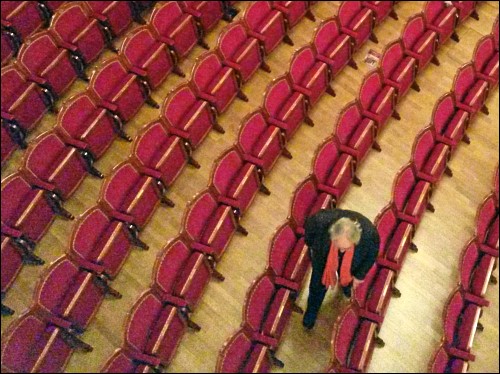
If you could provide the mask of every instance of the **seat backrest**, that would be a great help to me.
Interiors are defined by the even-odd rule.
[[[23,177],[21,173],[17,172],[2,180],[1,185],[1,221],[8,226],[15,226],[16,222],[31,202],[35,194],[34,190],[31,187],[27,180]]]
[[[316,62],[315,56],[315,52],[311,45],[306,45],[295,51],[291,59],[289,67],[289,75],[293,83],[298,84],[301,82],[306,75],[313,67]]]
[[[169,93],[165,99],[162,106],[161,115],[167,122],[173,126],[179,125],[185,116],[196,102],[198,100],[194,91],[189,83],[185,83],[178,86],[171,91]]]
[[[242,156],[236,147],[232,146],[220,155],[214,162],[211,174],[210,180],[218,194],[225,196],[227,194],[235,178],[238,174],[244,164]]]
[[[295,222],[298,227],[303,227],[305,220],[310,214],[312,208],[318,196],[318,192],[315,185],[314,181],[312,177],[309,177],[299,184],[296,189],[292,201],[290,215]]]
[[[425,21],[422,13],[419,13],[410,17],[407,21],[404,27],[402,34],[402,40],[404,45],[406,49],[411,49],[426,30]]]
[[[29,37],[23,44],[20,49],[17,57],[17,61],[32,74],[41,74],[44,69],[49,65],[50,65],[63,49],[58,46],[55,40],[49,32],[48,29],[37,33]]]
[[[337,139],[334,135],[326,139],[316,150],[316,154],[313,160],[313,173],[319,183],[325,183],[329,176],[332,170],[340,156],[340,147]]]
[[[484,243],[486,241],[488,233],[493,222],[497,218],[499,213],[495,203],[495,197],[493,193],[491,193],[485,198],[479,207],[476,214],[476,235],[477,239],[480,243]]]
[[[355,100],[344,107],[340,113],[336,122],[334,131],[336,136],[338,139],[340,144],[347,144],[360,123],[363,119],[362,110],[359,104],[359,101]]]
[[[238,144],[243,152],[244,153],[251,153],[252,147],[256,144],[258,140],[260,135],[267,129],[268,125],[264,116],[261,109],[260,109],[249,114],[242,120],[239,131],[238,138]]]
[[[90,79],[89,86],[97,96],[99,99],[106,99],[116,90],[121,87],[121,86],[127,78],[128,74],[126,67],[124,66],[119,57],[114,57],[105,61],[94,70]]]
[[[297,238],[289,222],[286,222],[274,232],[273,238],[270,244],[268,262],[269,266],[276,275],[281,276],[284,272],[287,261],[297,242]]]
[[[328,48],[334,41],[340,33],[340,26],[337,17],[332,17],[324,20],[315,30],[313,40],[313,44],[316,49],[317,53],[323,55],[327,52]]]
[[[154,35],[151,30],[147,25],[143,25],[128,33],[120,48],[120,54],[128,64],[132,66],[140,64],[149,55],[155,51],[154,46],[159,42],[154,37]]]
[[[391,240],[393,234],[396,229],[398,224],[398,220],[396,214],[395,208],[393,204],[389,203],[378,213],[374,221],[374,224],[379,234],[380,240],[379,255],[383,256],[388,242]]]
[[[217,42],[217,48],[222,57],[223,60],[230,60],[239,47],[243,45],[248,38],[247,32],[243,23],[243,21],[239,20],[228,25],[223,29],[219,35]]]
[[[275,287],[268,275],[262,275],[255,280],[249,289],[247,293],[243,310],[243,322],[253,331],[259,332],[265,321],[268,306],[272,301],[275,291]]]
[[[403,166],[397,173],[394,182],[392,192],[392,200],[394,203],[397,211],[403,211],[406,205],[408,199],[417,181],[413,163],[411,162]]]
[[[474,84],[476,80],[476,74],[473,63],[469,62],[458,69],[454,79],[452,92],[455,94],[455,98],[458,102],[464,99]]]
[[[26,373],[34,371],[45,372],[62,372],[73,350],[62,339],[59,329],[52,325],[47,324],[45,321],[28,311],[13,322],[2,335],[1,364],[2,368],[2,372],[17,372]]]
[[[106,178],[102,186],[100,193],[100,201],[102,201],[113,209],[117,209],[126,198],[128,194],[140,180],[141,176],[137,170],[130,161],[127,160],[115,166],[108,176]]]
[[[50,30],[57,35],[63,40],[69,42],[71,41],[89,25],[93,22],[97,22],[91,17],[87,7],[85,7],[82,3],[76,2],[68,2],[56,11],[56,12],[52,18]]]
[[[185,266],[191,254],[191,252],[187,244],[183,241],[181,237],[176,237],[168,242],[168,243],[157,257],[153,272],[153,279],[152,284],[167,295],[172,293],[177,279]]]
[[[334,324],[332,338],[332,357],[344,367],[348,364],[352,341],[356,333],[359,322],[359,318],[353,306],[349,306],[344,310],[343,310]]]
[[[364,78],[359,92],[359,101],[363,109],[369,109],[375,99],[383,86],[383,78],[381,72],[379,68],[378,68],[368,73]]]
[[[245,11],[243,18],[245,22],[251,30],[255,30],[263,21],[272,10],[272,6],[269,1],[256,1],[258,2],[253,2],[249,4]]]
[[[432,151],[434,147],[437,143],[433,126],[427,126],[419,131],[419,132],[415,138],[412,148],[412,155],[411,157],[415,164],[417,170],[422,170]]]
[[[102,109],[98,108],[92,97],[86,92],[82,92],[72,97],[64,103],[62,108],[58,116],[56,126],[65,133],[71,137],[76,137],[84,132],[83,130],[93,124],[93,121],[111,121],[111,119],[107,117]]]
[[[158,34],[163,36],[167,36],[167,32],[172,25],[181,17],[182,17],[184,13],[178,1],[169,1],[164,3],[157,3],[153,10],[151,14],[149,23]]]
[[[266,91],[264,95],[264,108],[270,116],[277,116],[286,101],[292,93],[292,89],[289,81],[285,75],[279,77],[274,79],[267,87]]]
[[[486,65],[494,54],[497,53],[496,49],[495,40],[492,35],[486,35],[481,38],[476,44],[473,56],[473,63],[475,68],[477,72],[481,72]]]
[[[480,256],[480,254],[477,242],[473,238],[466,244],[462,251],[459,262],[460,283],[464,290],[468,291],[470,290],[471,282],[477,262]]]
[[[456,373],[464,373],[468,371],[468,362],[448,354],[445,347],[446,343],[441,343],[432,357],[430,361],[427,369],[429,373],[443,373],[447,372]]]
[[[118,348],[113,354],[106,362],[103,366],[100,372],[105,373],[128,373],[145,372],[146,368],[144,364],[140,364],[127,354],[127,350],[122,348]]]
[[[436,103],[433,110],[432,119],[432,124],[436,129],[436,133],[443,134],[449,122],[452,118],[454,114],[457,109],[453,95],[451,93],[447,93],[440,97]]]
[[[443,312],[444,331],[444,335],[445,339],[448,344],[453,344],[455,339],[455,333],[458,326],[458,321],[460,316],[463,312],[465,306],[465,302],[462,294],[460,288],[456,288],[450,295],[445,305]]]
[[[188,203],[183,219],[182,227],[190,240],[196,240],[200,239],[206,224],[216,210],[218,205],[216,200],[209,190],[204,190],[195,196],[192,201]]]
[[[12,26],[20,35],[23,40],[31,34],[43,27],[43,18],[40,12],[38,3],[33,1],[1,1],[1,19],[7,21],[13,25]]]
[[[191,82],[201,91],[208,87],[214,78],[222,68],[222,64],[218,55],[214,52],[207,52],[196,59],[192,72],[191,77]]]
[[[424,5],[424,9],[423,10],[424,16],[428,23],[433,24],[434,24],[434,22],[443,10],[447,8],[445,2],[439,1],[427,1]]]
[[[380,62],[380,66],[383,74],[386,78],[390,77],[404,57],[404,47],[400,38],[393,41],[386,46],[382,55]]]
[[[16,64],[9,64],[1,69],[1,104],[2,110],[7,111],[12,105],[27,89],[30,84],[28,82],[23,70],[17,68]]]
[[[346,27],[362,9],[362,1],[343,1],[340,6],[338,10],[337,16],[341,25]]]
[[[24,156],[22,169],[25,176],[29,178],[30,175],[45,180],[49,178],[51,173],[59,164],[59,160],[60,156],[68,152],[70,147],[66,145],[58,135],[51,131],[48,131],[37,137],[29,146]]]
[[[156,120],[145,126],[140,130],[134,139],[132,150],[132,159],[139,161],[140,164],[151,167],[153,166],[152,164],[157,157],[159,153],[163,151],[171,136],[168,132],[164,125],[160,120]]]

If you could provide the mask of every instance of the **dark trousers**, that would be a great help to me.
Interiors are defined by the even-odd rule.
[[[316,270],[313,266],[313,269],[309,289],[309,293],[306,313],[305,318],[308,318],[310,320],[315,320],[319,311],[326,294],[327,289],[322,283],[322,278],[323,274],[322,271]],[[343,294],[350,298],[351,293],[352,283],[347,286],[342,288]]]

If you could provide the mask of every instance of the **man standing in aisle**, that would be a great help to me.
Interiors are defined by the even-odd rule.
[[[347,210],[336,209],[332,210],[322,210],[307,219],[305,223],[305,242],[308,248],[312,266],[312,273],[309,290],[307,309],[303,319],[304,328],[313,329],[320,308],[325,296],[328,286],[334,288],[338,282],[345,297],[351,297],[352,289],[357,287],[364,279],[366,275],[375,262],[378,254],[380,240],[377,230],[370,220],[359,213]]]

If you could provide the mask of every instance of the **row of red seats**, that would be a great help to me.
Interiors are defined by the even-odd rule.
[[[497,285],[497,279],[492,273],[498,265],[499,215],[498,195],[499,187],[499,173],[497,165],[495,176],[493,192],[486,197],[477,209],[475,235],[465,246],[462,251],[459,262],[459,285],[451,294],[445,305],[443,313],[444,334],[441,342],[429,362],[429,372],[436,373],[452,372],[457,373],[466,372],[470,361],[475,361],[475,355],[471,352],[475,331],[483,331],[483,327],[479,319],[482,314],[482,308],[489,306],[489,302],[486,298],[486,292],[489,284]]]
[[[269,305],[265,304],[267,297],[263,295],[264,302],[255,307],[254,311],[261,320],[261,329],[245,336],[244,330],[248,330],[248,322],[242,323],[244,331],[239,331],[228,341],[219,358],[218,370],[236,371],[239,365],[247,365],[244,370],[255,369],[268,370],[271,363],[282,365],[280,361],[275,358],[273,353],[276,349],[289,314],[285,313],[281,316],[273,314],[273,310],[285,310],[275,308],[278,304],[266,309]],[[322,179],[319,186],[313,177],[307,179],[298,187],[292,203],[290,218],[295,231],[296,239],[303,235],[303,225],[306,217],[319,209],[335,206],[351,180],[360,182],[354,177],[352,155],[343,154],[344,157],[339,157],[339,168],[332,165],[320,165],[317,157],[313,165],[319,169]],[[370,147],[359,148],[364,139],[359,134],[371,134],[370,128],[375,126],[374,121],[380,128],[394,111],[395,97],[393,87],[383,87],[383,75],[379,72],[374,72],[366,77],[361,90],[360,97],[366,96],[365,102],[369,103],[377,96],[381,97],[385,107],[376,105],[372,115],[368,109],[364,111],[370,113],[364,124],[359,126],[358,138],[352,143],[357,147],[351,147],[352,154],[361,160]],[[335,139],[328,139],[322,148],[325,152],[321,153],[325,164],[329,155],[335,156],[341,153],[334,148],[337,143]],[[416,32],[420,35],[424,34],[425,30],[415,28],[415,17],[408,21],[403,35],[411,35]],[[274,322],[274,327],[279,326],[271,336],[267,335],[267,341],[260,336],[270,332],[266,329],[268,317]],[[260,357],[259,361],[250,360],[246,361],[232,360],[235,356],[241,359],[247,358],[249,354],[253,358]],[[267,351],[270,355],[267,359],[263,358],[262,349],[267,345]],[[348,108],[354,108],[358,110],[358,116],[362,117],[360,105],[352,105]],[[363,121],[356,122],[356,117],[350,117],[351,121],[355,124]],[[292,242],[293,253],[297,254],[295,247]],[[270,311],[268,315],[263,314],[264,309]],[[289,311],[293,304],[288,302]],[[433,58],[426,56],[427,62]],[[325,183],[334,183],[331,187]],[[258,334],[257,340],[251,340]],[[425,27],[425,22],[420,24]],[[253,300],[259,299],[255,296]]]
[[[270,245],[268,266],[263,274],[254,281],[247,294],[241,327],[226,343],[219,356],[216,372],[268,372],[273,364],[283,368],[284,363],[277,358],[275,354],[292,311],[301,312],[303,311],[294,303],[309,265],[309,259],[303,237],[304,231],[303,227],[304,221],[310,210],[315,211],[322,208],[331,208],[336,205],[335,198],[329,192],[317,191],[315,178],[310,177],[299,185],[292,201],[290,214],[287,222],[277,230]],[[355,47],[359,48],[373,32],[366,32],[358,45],[353,36],[344,33],[336,18],[331,18],[323,22],[318,28],[314,36],[313,43],[316,51],[322,51],[317,60],[329,64],[331,74],[335,75],[347,64],[356,67],[351,55]],[[376,13],[359,2],[345,2],[340,6],[338,17],[356,9],[360,18],[377,19],[379,23],[390,14],[395,15],[392,2],[383,2]],[[321,147],[321,154],[327,157],[337,155],[339,150],[331,147]],[[317,99],[313,95],[306,96],[308,103],[315,103]],[[308,47],[304,47],[297,51],[296,56],[303,56]],[[349,161],[344,169],[348,173],[353,172]],[[289,75],[294,76],[293,57]],[[335,54],[344,47],[348,47],[343,53]],[[272,166],[275,161],[271,158],[268,164]],[[316,89],[321,94],[326,90]],[[242,132],[247,125],[243,123]]]
[[[55,11],[65,3],[64,1],[2,1],[1,6],[1,66],[7,64],[12,57],[16,56],[24,40],[32,34],[41,29],[48,27]]]
[[[409,249],[418,251],[412,239],[426,209],[433,212],[434,208],[430,201],[431,195],[443,173],[452,175],[447,163],[452,152],[451,143],[455,141],[454,148],[461,139],[453,134],[459,132],[463,137],[470,113],[463,111],[458,104],[450,108],[458,99],[459,94],[456,89],[461,79],[463,68],[459,68],[455,77],[452,93],[445,95],[438,100],[435,106],[430,126],[426,127],[416,136],[412,149],[411,161],[396,174],[394,181],[391,201],[377,216],[375,221],[381,240],[380,250],[376,265],[370,271],[362,285],[355,290],[353,303],[342,312],[335,324],[332,339],[332,360],[327,372],[356,372],[366,370],[375,346],[384,346],[383,342],[378,336],[391,296],[400,297],[402,293],[394,286]],[[438,121],[446,130],[438,142],[436,138],[435,129]],[[476,45],[481,45],[483,38]]]
[[[2,69],[2,164],[17,147],[26,148],[26,136],[39,122],[48,109],[57,113],[55,105],[57,98],[68,89],[77,77],[88,80],[85,73],[86,66],[97,59],[106,46],[117,52],[112,43],[113,38],[124,33],[134,19],[143,23],[140,12],[150,6],[149,2],[91,2],[78,2],[65,5],[58,10],[48,30],[32,36],[22,47],[16,62]],[[161,13],[153,17],[154,23],[160,28],[155,30],[155,35],[170,36],[168,29],[174,23],[178,23],[180,18],[189,18],[192,22],[193,34],[196,42],[199,38],[194,18],[182,10],[179,4],[172,3],[167,12],[161,12],[161,8],[155,13]],[[130,43],[122,45],[121,56],[126,55],[123,70],[141,72],[140,66],[134,70],[134,63],[150,64],[154,61],[139,60],[144,57],[144,49],[152,45],[143,45],[139,35]],[[185,50],[177,47],[181,45],[186,48],[185,41],[187,35],[180,35],[178,40],[171,40],[172,57],[166,49],[166,57],[156,56],[156,63],[160,64],[165,60],[172,65],[172,59],[179,60],[174,51],[179,50],[185,54],[189,49]],[[94,92],[99,93],[116,82],[109,82],[94,72],[90,86],[94,86]],[[148,94],[147,80],[141,77],[141,90],[145,92],[144,96]],[[136,45],[141,45],[143,49],[135,50]],[[103,70],[102,66],[96,70]],[[189,44],[190,48],[195,44]]]
[[[79,218],[78,226],[73,235],[72,244],[70,251],[72,261],[65,257],[55,262],[47,272],[46,277],[41,284],[49,284],[47,288],[37,296],[38,304],[43,305],[45,311],[53,311],[51,318],[56,318],[62,327],[66,328],[58,318],[58,315],[74,316],[78,321],[73,320],[73,327],[67,327],[72,335],[81,333],[90,321],[102,301],[102,297],[96,297],[81,305],[76,301],[63,310],[46,298],[51,290],[63,298],[68,294],[74,294],[78,288],[82,293],[86,290],[88,279],[95,279],[88,275],[83,279],[79,286],[74,284],[71,288],[55,287],[50,287],[51,279],[58,279],[60,273],[67,273],[67,267],[79,267],[81,271],[92,271],[97,278],[106,280],[115,277],[127,256],[130,243],[146,249],[148,247],[137,238],[137,229],[144,226],[156,207],[162,190],[162,183],[155,178],[158,172],[144,178],[140,175],[132,164],[124,163],[115,168],[115,174],[108,179],[102,189],[102,205],[91,209]],[[132,194],[137,193],[136,197],[143,197],[143,204],[139,204],[137,199],[127,199],[126,193]],[[78,344],[72,344],[73,348],[92,349],[77,338]],[[133,187],[123,188],[123,180],[127,180]],[[80,307],[93,311],[88,313],[81,312]],[[34,357],[39,362],[44,361],[45,357]],[[106,242],[100,235],[106,236],[111,235]],[[53,365],[61,365],[65,362],[59,361]],[[96,247],[104,249],[96,253]],[[118,292],[110,291],[117,297]],[[167,199],[162,199],[164,203],[168,203]],[[27,363],[32,364],[33,357]],[[122,204],[129,204],[125,209]],[[91,238],[87,237],[90,229]],[[52,293],[52,300],[57,297]],[[26,319],[21,317],[22,322]],[[24,325],[18,327],[22,329]],[[147,147],[143,148],[148,151]]]
[[[24,263],[39,265],[45,263],[33,253],[34,247],[44,234],[57,214],[73,220],[72,215],[61,206],[75,191],[82,182],[88,172],[97,177],[104,177],[92,164],[108,149],[117,134],[126,139],[131,140],[123,131],[123,124],[135,115],[145,100],[143,88],[135,75],[127,72],[125,63],[118,59],[114,58],[103,63],[102,69],[96,71],[92,77],[89,89],[84,93],[75,96],[65,104],[59,116],[54,132],[50,131],[37,138],[26,154],[20,171],[2,181],[2,226],[2,253],[2,260],[9,264],[9,271],[3,272],[2,281],[2,296],[9,289]],[[130,60],[141,55],[136,51],[149,46],[140,43],[144,41],[135,37],[142,33],[140,29],[126,38],[123,46],[123,54],[137,52]],[[171,2],[157,7],[153,13],[157,15],[154,20],[165,19],[165,15],[175,15],[174,9],[181,11],[177,3]],[[129,89],[123,92],[122,84]],[[147,145],[141,148],[148,152]],[[3,311],[9,309],[2,305]],[[120,91],[120,95],[113,94]]]

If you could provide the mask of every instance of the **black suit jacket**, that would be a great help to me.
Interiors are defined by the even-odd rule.
[[[346,217],[360,223],[362,230],[360,242],[355,246],[355,250],[351,267],[351,274],[358,279],[363,280],[370,269],[375,262],[379,251],[380,239],[377,230],[370,220],[359,213],[353,211],[337,209],[331,210],[322,210],[307,218],[305,224],[305,241],[308,246],[310,256],[312,264],[314,270],[323,273],[326,263],[331,243],[330,235],[328,231],[331,225],[339,219]]]

